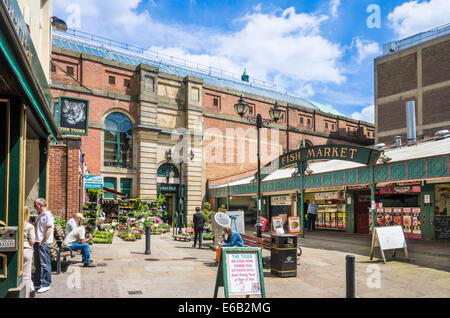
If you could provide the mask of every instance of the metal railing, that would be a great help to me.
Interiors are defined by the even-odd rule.
[[[57,36],[68,39],[77,39],[83,42],[87,41],[91,42],[90,44],[103,49],[118,49],[133,53],[146,59],[149,59],[157,63],[165,64],[170,67],[178,68],[188,72],[196,72],[211,77],[217,77],[217,79],[223,79],[245,85],[252,86],[257,88],[270,89],[282,94],[286,94],[286,91],[282,89],[275,84],[267,81],[250,78],[249,82],[241,81],[241,75],[213,67],[194,62],[164,54],[159,52],[141,48],[137,46],[120,42],[110,39],[74,29],[69,29],[65,32],[54,30],[53,33]]]
[[[384,45],[384,55],[399,51],[419,44],[450,33],[450,23],[445,25],[432,29],[428,31],[422,32],[400,40],[396,41],[389,42]]]

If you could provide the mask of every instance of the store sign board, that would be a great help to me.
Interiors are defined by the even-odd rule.
[[[103,189],[103,176],[101,175],[85,175],[84,178],[84,185],[85,189]]]
[[[271,197],[271,205],[274,206],[284,206],[291,205],[291,199],[290,195],[285,195],[287,196],[275,196]]]
[[[264,166],[261,170],[261,175],[267,175],[276,170],[290,165],[297,164],[311,160],[330,160],[334,159],[361,163],[367,165],[376,163],[382,151],[366,147],[347,145],[320,145],[318,146],[306,147],[295,150],[283,155]]]
[[[315,200],[344,200],[344,192],[342,191],[337,191],[335,192],[329,192],[315,193]]]
[[[77,98],[61,96],[59,99],[59,110],[58,125],[62,133],[69,134],[84,135],[88,134],[89,101],[89,100]]]
[[[372,240],[371,250],[370,255],[370,259],[372,261],[375,247],[379,247],[384,263],[386,263],[385,255],[384,254],[384,250],[394,250],[393,257],[395,257],[395,250],[398,249],[403,248],[405,252],[406,257],[408,258],[408,254],[406,242],[402,227],[400,226],[388,226],[384,227],[376,227],[373,233]]]
[[[224,287],[224,293],[226,298],[233,296],[242,296],[259,295],[263,298],[265,298],[264,276],[261,252],[259,248],[250,247],[244,248],[226,247],[221,249],[221,255],[220,255],[214,295],[214,298],[217,298],[218,290],[219,287]]]
[[[160,187],[160,192],[177,192],[177,186],[175,185],[161,184]]]

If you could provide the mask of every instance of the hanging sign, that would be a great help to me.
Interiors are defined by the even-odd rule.
[[[372,261],[375,247],[379,247],[384,263],[386,263],[385,255],[384,254],[384,250],[394,249],[392,257],[395,257],[396,248],[397,249],[403,248],[407,259],[408,255],[407,247],[403,230],[401,226],[387,226],[385,227],[375,227],[372,237],[372,241],[370,255],[370,259]]]
[[[103,176],[101,175],[85,175],[84,178],[84,183],[85,189],[103,189]]]
[[[217,298],[219,287],[224,287],[224,293],[226,298],[233,296],[242,296],[259,295],[263,298],[265,298],[265,292],[263,266],[261,251],[259,248],[251,247],[244,248],[228,247],[223,247],[221,250],[214,294],[214,298]]]
[[[291,234],[297,234],[301,233],[301,225],[300,218],[298,217],[288,217],[288,232]]]
[[[89,100],[77,98],[61,96],[59,99],[59,110],[58,125],[62,133],[68,134],[87,135],[88,133]]]

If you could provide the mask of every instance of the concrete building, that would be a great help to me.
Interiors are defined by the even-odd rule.
[[[439,28],[426,32],[421,33],[405,39],[384,44],[384,55],[375,60],[375,93],[376,143],[393,144],[395,136],[402,136],[406,141],[406,118],[405,105],[407,101],[414,101],[415,105],[417,132],[417,139],[432,137],[437,130],[450,129],[450,25],[446,25]],[[393,112],[397,116],[392,116]]]
[[[374,126],[368,123],[347,118],[332,108],[298,97],[288,95],[267,83],[254,80],[245,83],[237,76],[224,71],[201,67],[159,55],[128,45],[106,40],[78,31],[71,30],[65,33],[54,32],[53,40],[51,76],[56,118],[59,110],[58,97],[65,96],[90,100],[88,135],[70,137],[78,138],[79,148],[82,152],[90,175],[104,175],[105,186],[128,194],[134,198],[151,199],[162,193],[169,199],[169,210],[177,206],[180,181],[185,192],[185,216],[190,220],[196,206],[200,206],[204,200],[206,185],[239,175],[252,175],[256,169],[256,127],[235,113],[233,106],[242,94],[250,106],[250,115],[262,114],[264,118],[270,118],[269,109],[277,102],[285,112],[285,117],[262,130],[263,165],[285,151],[295,149],[304,144],[340,143],[369,145],[374,141]],[[57,173],[61,173],[59,178],[50,178],[63,193],[49,198],[51,207],[56,213],[69,216],[76,212],[76,205],[61,197],[67,192],[64,182],[68,176],[70,158],[65,151],[59,155],[52,150],[58,149],[56,145],[49,151]],[[180,167],[177,155],[179,151],[180,134],[183,135],[184,164]],[[168,160],[166,155],[170,150],[173,158]],[[194,156],[192,160],[187,155],[192,152]],[[65,160],[64,166],[58,163]]]

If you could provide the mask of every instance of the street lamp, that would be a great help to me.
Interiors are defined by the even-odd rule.
[[[238,101],[234,106],[236,113],[242,118],[246,118],[251,124],[256,124],[257,128],[257,172],[258,192],[257,196],[258,200],[257,209],[257,221],[256,225],[257,237],[262,238],[261,206],[261,187],[260,164],[260,129],[264,127],[264,126],[268,127],[270,123],[276,122],[283,117],[284,112],[279,106],[276,101],[274,105],[269,112],[271,119],[263,119],[259,112],[256,117],[252,116],[248,116],[244,117],[247,112],[249,108],[248,104],[244,100],[242,94]]]
[[[67,26],[65,22],[61,19],[55,16],[54,16],[50,18],[51,25],[57,30],[60,31],[67,31]]]

